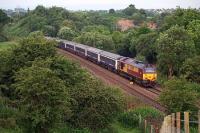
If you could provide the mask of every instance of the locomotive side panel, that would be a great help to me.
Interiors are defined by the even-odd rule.
[[[139,78],[137,79],[142,79],[143,77],[143,69],[139,68],[129,65],[128,64],[128,68],[127,72],[128,74],[133,76],[134,77]]]

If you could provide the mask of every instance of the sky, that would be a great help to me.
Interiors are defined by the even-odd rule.
[[[133,4],[137,7],[135,8],[153,9],[170,8],[176,8],[176,6],[179,6],[183,8],[190,8],[188,7],[195,8],[200,8],[200,0],[0,0],[0,8],[5,9],[13,9],[17,7],[28,9],[27,8],[33,9],[38,5],[42,5],[46,7],[50,7],[55,6],[63,7],[70,10],[107,10],[112,8],[117,9],[123,9],[128,6],[128,5]]]

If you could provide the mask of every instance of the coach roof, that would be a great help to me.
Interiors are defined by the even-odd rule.
[[[102,50],[96,48],[90,47],[86,50],[93,52],[98,53],[102,52]]]
[[[99,54],[102,56],[108,57],[113,59],[116,60],[120,59],[120,58],[124,56],[120,56],[120,55],[109,52],[101,50],[103,51]]]

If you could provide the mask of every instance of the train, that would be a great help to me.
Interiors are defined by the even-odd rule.
[[[58,47],[61,49],[65,50],[72,53],[82,57],[95,63],[121,76],[128,79],[132,82],[136,82],[136,83],[145,87],[155,87],[156,83],[157,77],[156,67],[152,65],[148,64],[142,62],[132,58],[126,57],[113,53],[99,49],[85,45],[78,43],[61,39],[56,38],[55,40],[59,43]]]

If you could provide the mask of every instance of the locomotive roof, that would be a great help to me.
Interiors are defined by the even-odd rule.
[[[102,50],[92,47],[90,47],[86,50],[93,52],[98,53],[102,52]]]
[[[126,58],[123,58],[119,61],[125,62],[123,63],[129,64],[136,67],[143,69],[145,66],[145,64],[143,62],[135,60],[135,59],[124,57]]]
[[[120,59],[122,56],[120,56],[120,55],[109,52],[101,50],[103,51],[99,54],[103,56],[109,57],[116,60]]]

